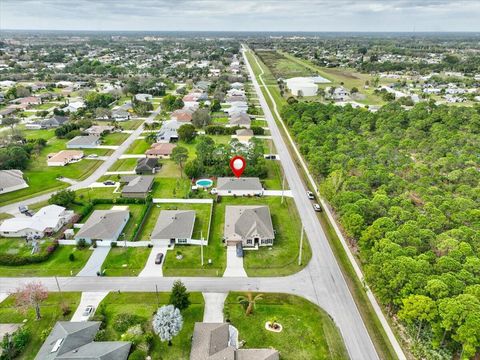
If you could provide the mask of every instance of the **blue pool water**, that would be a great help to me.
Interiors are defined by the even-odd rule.
[[[207,188],[212,186],[213,185],[213,181],[209,179],[201,179],[197,181],[196,180],[196,185],[202,187]]]

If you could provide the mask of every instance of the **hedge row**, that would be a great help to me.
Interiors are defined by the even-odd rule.
[[[0,254],[0,265],[15,266],[32,264],[39,263],[43,262],[48,260],[58,247],[58,240],[55,240],[46,250],[44,253],[24,256],[20,256],[16,254],[8,254],[4,253]]]

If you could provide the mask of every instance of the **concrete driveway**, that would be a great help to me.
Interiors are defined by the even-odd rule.
[[[223,275],[225,277],[247,277],[246,273],[243,266],[243,257],[237,257],[236,252],[236,246],[227,246],[227,263],[225,271]]]
[[[100,271],[103,263],[108,254],[110,250],[110,247],[98,247],[94,249],[93,253],[90,257],[83,269],[76,276],[97,276],[97,271]]]
[[[146,264],[144,268],[138,276],[141,277],[159,277],[163,276],[163,264],[165,260],[167,248],[169,247],[165,246],[154,246],[151,250],[151,252],[147,260]],[[164,253],[164,257],[161,264],[155,264],[155,259],[158,253]]]
[[[223,313],[224,303],[228,293],[210,293],[204,292],[202,294],[204,298],[205,304],[203,322],[210,323],[224,323],[224,318]]]
[[[109,292],[82,292],[81,299],[80,303],[72,317],[70,321],[74,322],[83,321],[88,321],[94,314],[98,307],[98,306],[108,293]],[[90,305],[94,306],[94,311],[88,316],[83,316],[84,309]]]

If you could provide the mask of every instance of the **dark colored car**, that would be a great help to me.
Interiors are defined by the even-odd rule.
[[[161,264],[163,259],[164,254],[162,253],[158,253],[156,256],[155,260],[155,264]]]

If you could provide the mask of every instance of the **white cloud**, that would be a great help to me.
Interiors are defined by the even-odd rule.
[[[410,31],[415,27],[419,31],[480,31],[480,2],[464,0],[297,0],[171,0],[5,0],[0,0],[0,29],[62,29],[113,30],[187,30],[276,31]]]

